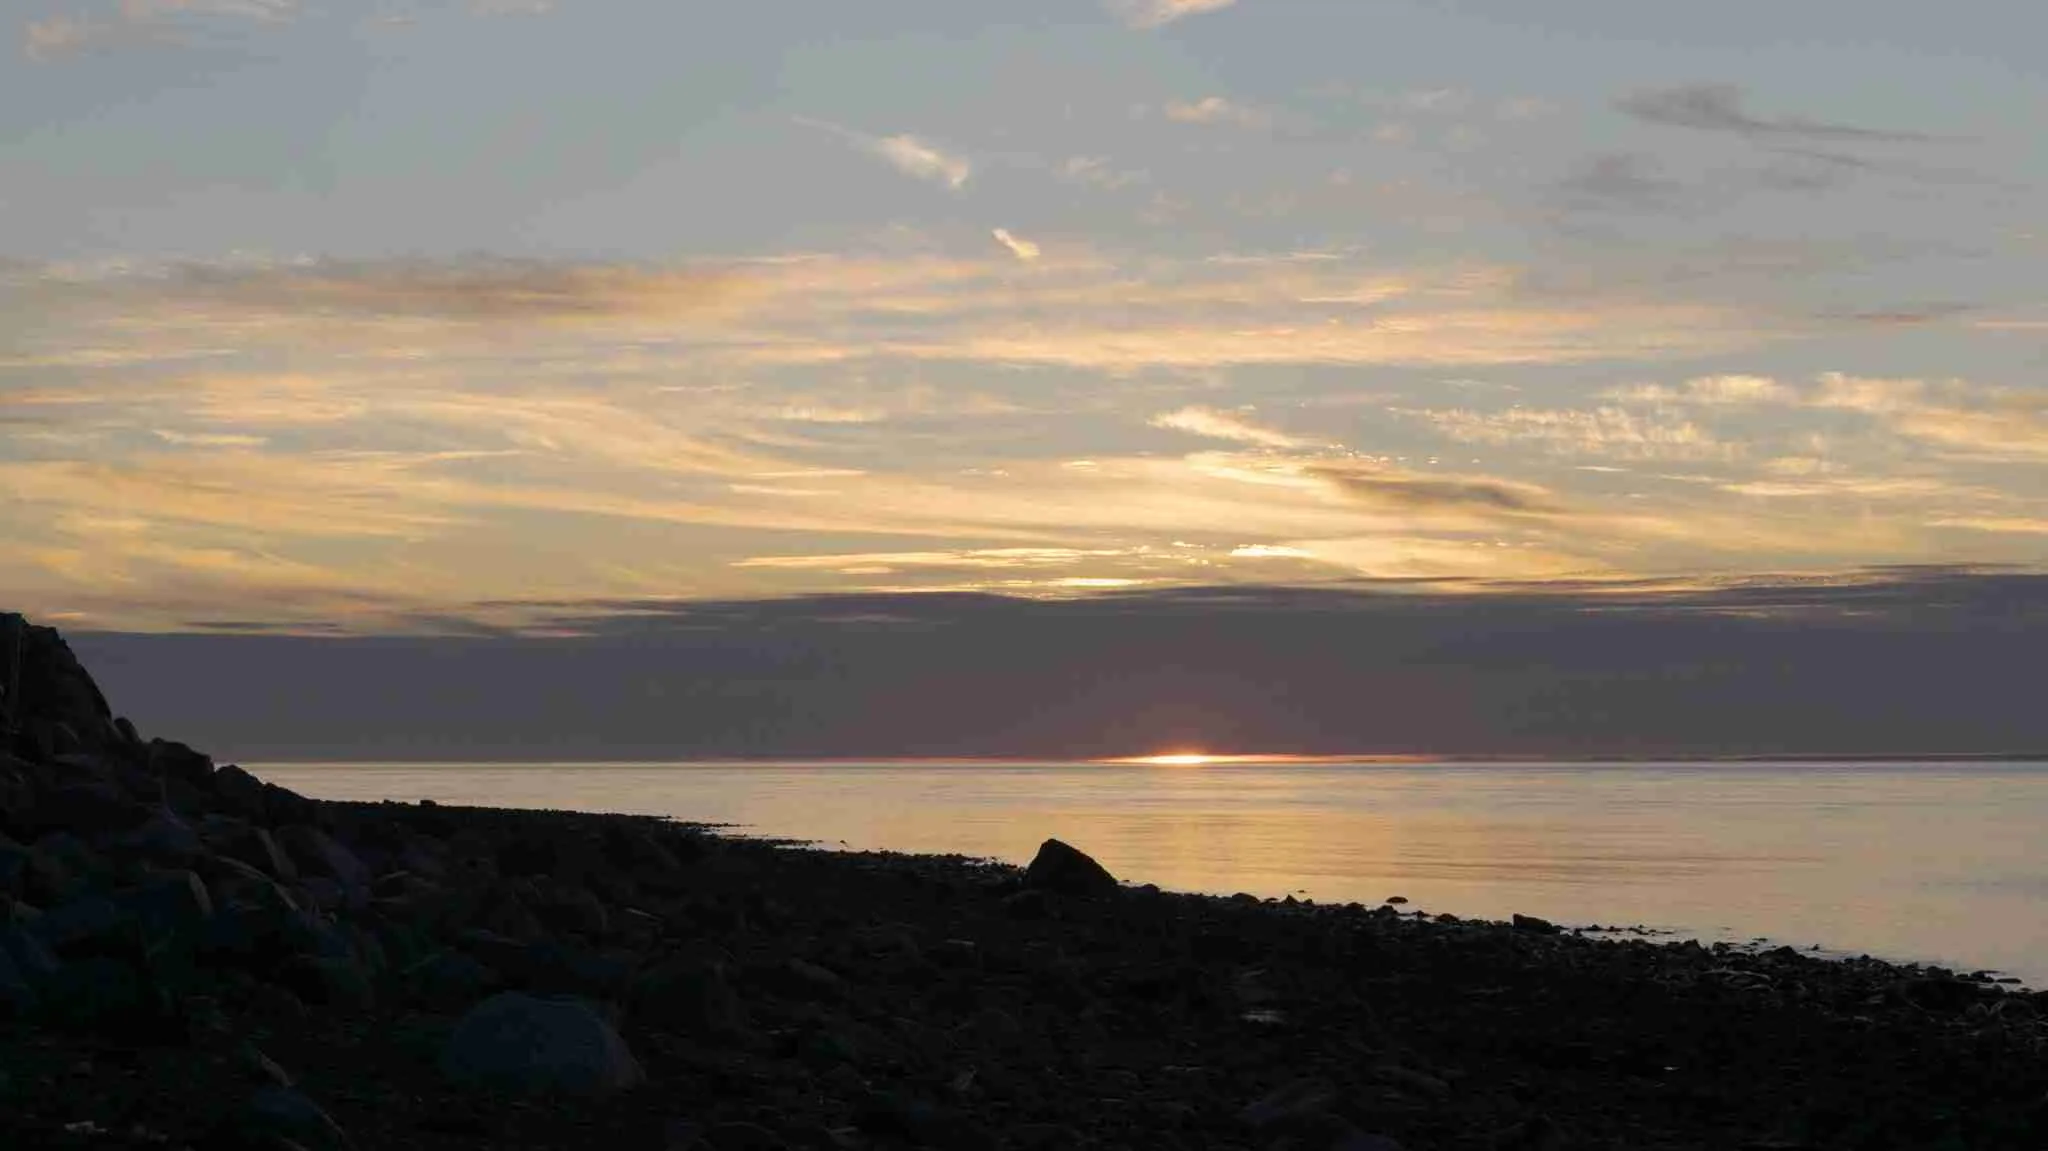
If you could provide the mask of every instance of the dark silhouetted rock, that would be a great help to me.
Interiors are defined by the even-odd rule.
[[[1083,852],[1056,839],[1046,839],[1026,870],[1024,882],[1027,887],[1073,896],[1094,897],[1115,895],[1120,889],[1116,879],[1094,859]]]
[[[1555,924],[1541,918],[1519,914],[1515,914],[1512,918],[1512,926],[1515,930],[1539,934],[1557,934],[1559,930]]]
[[[273,1084],[256,1090],[233,1116],[230,1137],[246,1147],[277,1147],[276,1140],[286,1140],[308,1151],[352,1151],[354,1145],[340,1126],[305,1094],[289,1086]]]
[[[101,782],[82,782],[62,785],[42,791],[27,814],[27,823],[38,833],[60,831],[86,838],[115,835],[132,830],[148,819],[150,813],[147,807],[110,784]]]
[[[229,764],[214,772],[208,781],[211,791],[226,811],[247,819],[263,821],[268,818],[264,784],[238,765]]]
[[[280,827],[275,834],[276,843],[288,854],[302,874],[331,878],[346,888],[367,889],[373,877],[369,868],[353,851],[320,829],[302,824]]]
[[[675,956],[637,974],[629,986],[627,999],[633,1017],[655,1027],[679,1033],[717,1038],[732,1038],[746,1032],[745,1011],[718,964]]]
[[[472,1008],[460,1021],[440,1053],[439,1066],[445,1076],[459,1084],[521,1093],[607,1095],[635,1086],[645,1079],[644,1072],[612,1025],[587,1002],[566,998],[539,998],[515,992],[503,992]]]

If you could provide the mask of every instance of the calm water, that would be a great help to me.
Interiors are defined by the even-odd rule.
[[[310,795],[663,814],[835,846],[963,854],[1023,862],[1048,835],[1090,851],[1121,878],[1174,889],[1376,903],[1397,893],[1430,911],[1498,919],[1517,911],[1571,924],[1649,925],[1707,939],[1771,938],[1772,942],[1997,971],[2048,984],[2048,764],[1524,765],[1150,765],[880,763],[857,765],[343,765],[255,767],[259,775]]]

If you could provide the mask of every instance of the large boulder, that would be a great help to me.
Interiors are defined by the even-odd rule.
[[[524,1094],[609,1095],[644,1082],[645,1073],[613,1026],[589,1002],[572,998],[540,998],[516,992],[498,993],[470,1010],[459,1022],[440,1053],[439,1068],[446,1077],[459,1084]]]
[[[355,852],[318,828],[297,824],[278,829],[275,838],[303,874],[314,876],[324,876],[332,879],[349,889],[366,889],[373,878],[368,867]]]
[[[127,741],[117,728],[105,697],[56,629],[31,625],[18,615],[0,616],[0,659],[12,658],[15,650],[19,652],[19,682],[0,685],[0,724],[9,724],[20,733],[16,748],[34,759],[49,761],[54,755],[104,749],[126,749]]]
[[[1026,887],[1073,896],[1088,897],[1111,896],[1121,891],[1118,881],[1094,859],[1085,853],[1057,839],[1047,839],[1041,846],[1026,871],[1024,881]]]

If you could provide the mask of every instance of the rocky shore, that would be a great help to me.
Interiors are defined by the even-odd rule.
[[[312,801],[120,721],[54,630],[20,627],[0,645],[11,730],[0,763],[0,1147],[337,1148],[885,1149],[1242,1148],[1353,1151],[1447,1148],[2048,1148],[2048,996],[1935,969],[1666,942],[1600,939],[1531,919],[1489,924],[1381,908],[1177,895],[1117,881],[1077,850],[1049,841],[1028,870],[957,858],[823,852],[641,817]]]

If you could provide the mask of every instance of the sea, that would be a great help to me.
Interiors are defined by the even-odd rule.
[[[1024,863],[1049,836],[1087,850],[1121,879],[1181,891],[1377,904],[1401,896],[1407,910],[1497,920],[1520,912],[1572,927],[1622,928],[1658,938],[1773,946],[1984,971],[2048,989],[2048,762],[1542,763],[1104,763],[876,762],[811,763],[543,764],[250,764],[257,775],[314,797],[656,814],[824,848],[954,854]]]

